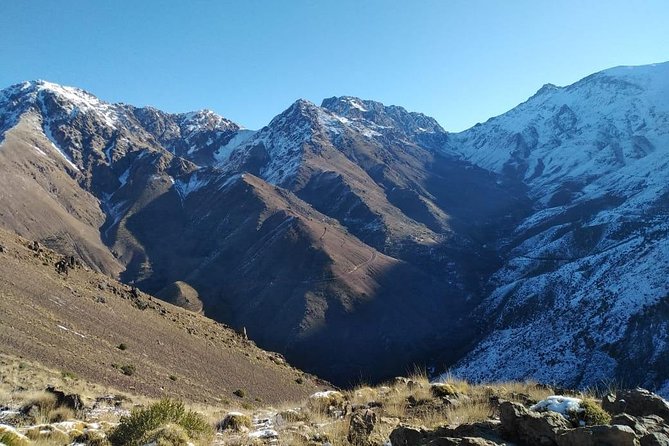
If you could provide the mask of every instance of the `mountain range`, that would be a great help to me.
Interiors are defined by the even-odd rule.
[[[174,115],[153,108],[107,103],[82,90],[37,80],[5,88],[0,94],[0,225],[62,253],[75,256],[93,269],[246,332],[261,347],[283,353],[296,366],[339,384],[385,379],[419,364],[436,374],[445,370],[474,380],[533,379],[569,386],[589,386],[612,380],[669,392],[667,271],[669,250],[666,218],[669,151],[669,63],[637,67],[619,67],[596,73],[564,88],[547,84],[528,100],[504,114],[459,133],[447,133],[432,117],[372,101],[346,96],[324,99],[320,106],[299,99],[259,131],[248,130],[208,110]]]

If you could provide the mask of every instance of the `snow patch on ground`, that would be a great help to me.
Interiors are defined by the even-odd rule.
[[[582,399],[563,396],[550,396],[545,399],[530,407],[530,410],[542,412],[547,411],[555,412],[567,416],[570,414],[584,411],[580,406]]]

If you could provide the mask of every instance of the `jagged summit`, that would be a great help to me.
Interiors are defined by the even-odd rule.
[[[432,133],[436,132],[441,133],[445,133],[444,129],[438,124],[436,120],[421,113],[409,112],[402,107],[393,105],[387,106],[379,102],[370,100],[363,100],[356,97],[346,96],[325,98],[320,106],[336,114],[349,119],[364,119],[380,127],[394,128],[398,128],[408,133],[414,133],[423,132]]]

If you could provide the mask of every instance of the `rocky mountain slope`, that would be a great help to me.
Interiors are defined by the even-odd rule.
[[[197,294],[205,314],[245,330],[262,346],[283,352],[296,364],[341,383],[367,378],[376,379],[403,372],[409,364],[425,362],[442,345],[464,345],[472,329],[463,317],[478,300],[481,279],[500,264],[479,241],[495,236],[490,224],[497,215],[508,214],[505,204],[525,202],[521,184],[501,185],[495,175],[438,153],[446,135],[433,119],[395,107],[349,98],[329,99],[322,107],[300,100],[256,133],[207,112],[175,115],[118,104],[106,104],[84,91],[40,81],[16,85],[2,91],[2,126],[4,132],[0,155],[6,157],[7,187],[1,198],[10,211],[2,225],[81,259],[93,267],[159,295],[179,283]],[[484,209],[471,209],[467,201],[488,196],[496,200]],[[45,214],[38,200],[47,201],[54,210]],[[464,183],[471,185],[466,195],[454,191]],[[331,363],[334,351],[341,361]],[[472,223],[472,212],[482,217]],[[453,322],[442,330],[444,319]]]
[[[277,403],[301,398],[329,385],[289,366],[280,355],[261,350],[239,333],[205,317],[158,300],[67,259],[61,264],[62,255],[0,229],[0,312],[2,316],[0,339],[3,355],[9,355],[18,361],[31,361],[62,372],[64,376],[74,376],[102,386],[127,390],[134,394],[156,398],[167,395],[178,396],[186,400],[212,403],[239,398],[232,393],[242,388],[250,404],[256,398]],[[3,373],[3,379],[12,377]]]
[[[79,258],[96,269],[247,332],[262,346],[283,352],[293,363],[342,384],[362,379],[378,380],[403,372],[414,363],[442,369],[457,363],[454,372],[476,379],[531,378],[574,386],[592,385],[609,378],[658,389],[667,387],[668,372],[664,354],[667,331],[661,315],[666,305],[666,229],[669,102],[668,63],[651,66],[604,70],[567,87],[545,86],[532,98],[507,113],[456,135],[445,132],[433,118],[398,107],[346,96],[325,99],[320,106],[300,99],[260,130],[253,132],[208,111],[174,115],[152,109],[105,103],[86,92],[41,81],[15,85],[0,92],[0,166],[3,170],[0,225]],[[645,372],[629,366],[637,360],[650,364]],[[631,352],[630,345],[644,339],[643,348]]]
[[[484,168],[523,180],[535,205],[532,213],[498,245],[507,260],[490,280],[490,293],[478,311],[491,326],[473,352],[460,362],[455,371],[477,378],[517,378],[529,376],[547,382],[558,382],[574,386],[593,385],[603,380],[616,380],[628,385],[639,384],[669,392],[669,369],[666,362],[667,327],[662,316],[668,298],[666,276],[669,260],[667,223],[669,160],[669,63],[640,67],[619,67],[595,74],[567,87],[544,86],[536,95],[509,112],[450,138],[448,148]],[[645,364],[643,371],[631,364]]]

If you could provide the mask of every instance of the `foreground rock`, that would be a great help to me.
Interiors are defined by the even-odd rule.
[[[557,431],[570,428],[570,423],[562,415],[555,412],[546,412],[542,413],[529,410],[520,404],[506,401],[500,404],[500,418],[502,425],[502,431],[509,440],[516,441],[522,444],[546,446],[551,446],[557,444],[556,439]]]
[[[390,439],[392,446],[443,446],[458,445],[462,446],[469,445],[487,446],[502,445],[508,445],[500,436],[499,429],[499,423],[491,422],[485,422],[461,425],[456,427],[442,427],[432,430],[421,427],[402,425],[398,426],[390,435]]]
[[[347,438],[350,443],[355,446],[370,446],[374,443],[369,440],[378,418],[376,413],[370,410],[366,410],[363,412],[356,412],[351,416]]]
[[[661,417],[665,422],[669,421],[669,404],[666,400],[642,388],[637,388],[632,390],[619,391],[615,396],[611,395],[607,395],[602,402],[602,407],[608,412],[614,415],[624,413],[635,416],[642,416],[655,415]]]
[[[629,426],[615,425],[604,425],[600,426],[585,427],[573,429],[559,433],[556,439],[557,446],[597,446],[601,445],[618,446],[636,446],[640,444],[635,432]]]

